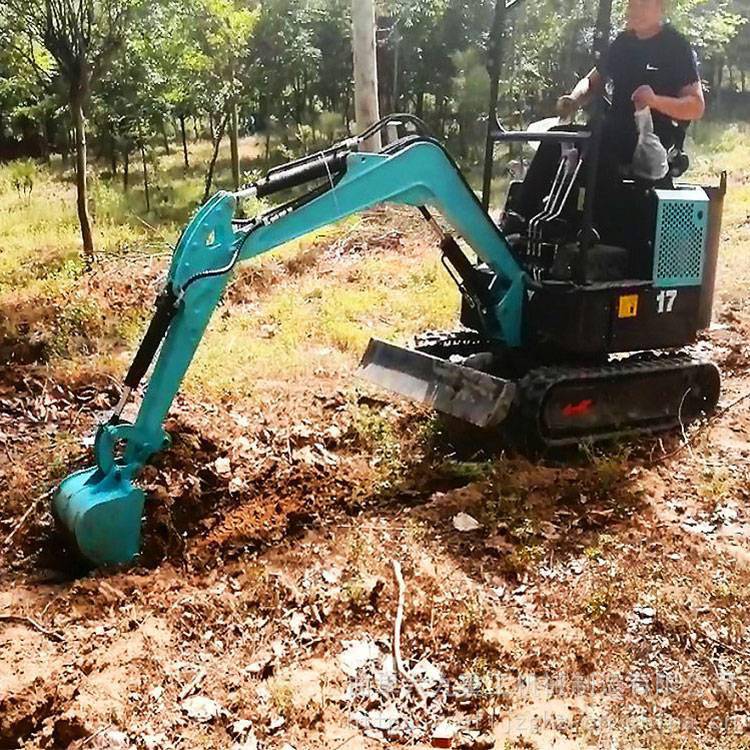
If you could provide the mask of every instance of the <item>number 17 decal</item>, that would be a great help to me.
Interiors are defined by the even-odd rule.
[[[657,295],[657,311],[659,314],[672,312],[675,301],[678,293],[676,289],[668,289],[666,290],[661,290]]]

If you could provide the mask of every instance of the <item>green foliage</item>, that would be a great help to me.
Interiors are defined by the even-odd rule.
[[[37,167],[35,162],[31,159],[20,159],[12,163],[8,172],[8,180],[20,196],[30,197],[33,190],[35,179],[37,175]]]
[[[276,160],[307,152],[348,132],[353,116],[350,0],[80,0],[81,14],[94,22],[83,37],[86,80],[76,81],[75,49],[53,44],[45,33],[47,0],[9,0],[0,7],[0,151],[42,156],[55,151],[66,154],[71,150],[71,118],[66,106],[73,92],[90,87],[91,99],[86,108],[89,142],[108,165],[110,174],[141,172],[141,150],[145,151],[150,181],[158,180],[151,154],[192,136],[192,125],[205,136],[236,102],[241,131],[261,131],[266,137],[266,159]],[[381,100],[385,110],[408,110],[420,116],[470,164],[479,155],[488,103],[487,53],[495,0],[383,0],[378,5],[378,53]],[[522,126],[553,109],[554,100],[592,66],[592,28],[597,0],[543,0],[519,4],[508,12],[500,87],[500,114],[511,126]],[[750,0],[673,0],[669,6],[672,19],[698,49],[708,90],[743,89],[750,62]],[[623,25],[624,2],[614,5],[613,33]],[[73,8],[73,0],[61,0],[63,6]]]
[[[455,102],[456,118],[458,123],[460,139],[459,143],[460,155],[466,158],[469,142],[481,142],[480,134],[481,116],[487,114],[490,82],[488,73],[480,52],[473,47],[453,54],[453,61],[457,74],[453,79],[453,94]]]
[[[720,56],[725,52],[728,44],[734,38],[744,21],[740,14],[734,12],[730,0],[673,0],[670,10],[670,18],[676,26],[686,34],[692,43],[704,57]]]

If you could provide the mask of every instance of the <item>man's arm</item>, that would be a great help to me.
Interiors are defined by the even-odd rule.
[[[566,117],[571,117],[579,109],[584,106],[603,89],[604,82],[602,76],[597,68],[593,68],[587,75],[578,82],[569,95],[561,96],[557,102],[557,109],[561,116]]]
[[[701,119],[705,110],[705,104],[703,92],[700,80],[682,87],[677,97],[672,97],[657,95],[649,85],[640,86],[633,92],[632,99],[637,110],[647,106],[675,120],[692,121]]]

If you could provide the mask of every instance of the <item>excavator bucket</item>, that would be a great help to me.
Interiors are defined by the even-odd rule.
[[[425,353],[405,348],[377,339],[371,339],[359,366],[358,374],[369,382],[409,398],[426,404],[441,412],[483,428],[497,425],[505,419],[515,396],[516,385],[511,381]]]
[[[70,474],[60,485],[53,499],[52,508],[53,514],[64,530],[72,539],[74,548],[87,560],[97,566],[115,565],[130,562],[139,551],[141,519],[145,497],[143,491],[136,487],[118,471],[104,473],[96,467]]]

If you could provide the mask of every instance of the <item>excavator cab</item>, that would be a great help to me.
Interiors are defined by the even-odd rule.
[[[710,324],[726,175],[718,185],[702,186],[673,181],[672,173],[658,184],[639,179],[625,179],[614,188],[615,201],[594,205],[592,225],[587,231],[584,211],[590,130],[550,131],[550,142],[559,148],[560,158],[538,206],[524,199],[525,182],[511,181],[499,224],[515,254],[532,279],[527,295],[525,336],[528,345],[575,355],[598,354],[681,346],[694,340],[699,330]],[[462,323],[475,326],[470,306],[463,305]],[[498,131],[499,140],[520,138],[521,134]],[[680,150],[678,169],[685,168],[685,154]],[[586,232],[594,238],[584,250]]]

